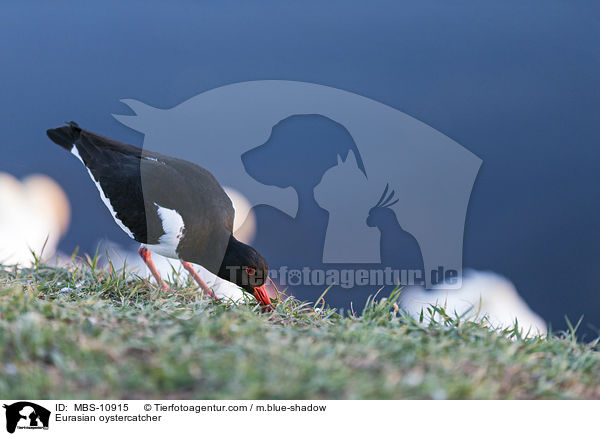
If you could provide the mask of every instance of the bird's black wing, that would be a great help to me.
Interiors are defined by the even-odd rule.
[[[76,151],[112,208],[118,220],[131,231],[136,241],[149,244],[157,244],[164,233],[158,211],[159,206],[176,211],[182,218],[185,224],[184,238],[178,250],[184,259],[204,265],[214,257],[214,251],[220,251],[224,239],[226,245],[233,230],[234,211],[231,201],[217,181],[210,172],[190,162],[152,152],[82,129],[73,122],[65,126],[47,131],[49,138],[62,147],[72,152]]]

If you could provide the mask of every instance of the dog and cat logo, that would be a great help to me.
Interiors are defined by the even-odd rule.
[[[48,430],[51,412],[45,408],[37,404],[30,402],[23,401],[21,402],[17,402],[10,405],[4,405],[6,417],[6,429],[8,433],[14,433],[17,429],[21,430],[23,429],[32,430],[41,429]]]
[[[280,264],[271,264],[271,271],[283,265],[295,270],[307,267],[320,270],[369,268],[423,271],[422,278],[427,289],[437,284],[441,271],[452,272],[457,279],[449,288],[460,288],[464,226],[471,191],[482,162],[480,158],[444,134],[401,111],[385,104],[348,91],[314,83],[282,80],[260,80],[230,84],[199,93],[171,108],[162,109],[131,98],[121,100],[133,113],[112,115],[122,124],[144,135],[144,148],[195,162],[209,169],[223,186],[242,195],[248,204],[235,209],[234,231],[252,235],[247,238],[268,259],[279,259]],[[152,197],[154,175],[142,168],[142,188]]]

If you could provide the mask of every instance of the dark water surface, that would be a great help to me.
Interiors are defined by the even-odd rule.
[[[470,202],[464,244],[464,266],[492,270],[512,279],[529,304],[556,328],[564,328],[564,315],[574,319],[585,313],[584,325],[600,326],[600,291],[597,280],[600,257],[600,186],[598,174],[600,155],[600,7],[595,2],[537,1],[449,1],[372,2],[362,8],[346,1],[322,2],[219,2],[209,6],[169,2],[120,2],[107,0],[91,6],[75,2],[33,2],[5,5],[0,16],[0,170],[20,176],[39,171],[52,176],[65,188],[74,206],[73,224],[60,249],[69,252],[77,246],[91,251],[102,237],[125,243],[129,240],[113,222],[83,170],[45,138],[45,129],[72,119],[91,129],[141,146],[144,137],[118,123],[110,114],[128,112],[118,99],[131,97],[161,108],[169,108],[202,91],[234,82],[264,79],[281,79],[311,82],[341,88],[391,105],[443,132],[484,160]],[[363,300],[364,293],[357,290],[330,297],[337,304]],[[298,292],[302,298],[316,298],[317,290]]]

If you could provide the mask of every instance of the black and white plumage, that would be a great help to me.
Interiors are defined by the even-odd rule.
[[[153,266],[148,250],[170,258],[179,259],[204,289],[208,287],[187,262],[198,264],[222,278],[233,282],[254,295],[264,304],[270,304],[264,285],[268,272],[268,264],[258,252],[251,247],[236,240],[233,234],[234,209],[230,199],[212,174],[204,168],[187,161],[141,149],[80,128],[76,123],[70,122],[65,126],[48,130],[47,135],[54,142],[75,155],[85,165],[103,200],[118,225],[133,239],[141,243],[140,253],[163,288],[167,288]]]

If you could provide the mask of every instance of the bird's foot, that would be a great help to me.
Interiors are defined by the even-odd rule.
[[[147,248],[142,245],[139,249],[138,252],[140,256],[146,264],[164,293],[167,293],[171,291],[168,285],[162,279],[156,267],[153,262],[151,256],[151,252]]]
[[[190,263],[185,261],[181,260],[183,266],[186,270],[198,284],[203,291],[210,297],[216,300],[218,300],[212,290],[197,272]]]

